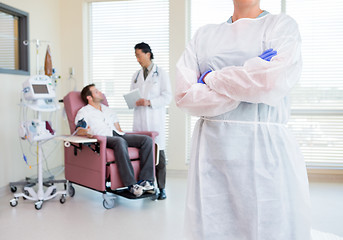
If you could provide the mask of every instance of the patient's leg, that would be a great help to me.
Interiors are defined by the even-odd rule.
[[[140,162],[140,173],[138,178],[140,178],[137,180],[148,180],[154,182],[154,172],[153,151],[153,143],[151,137],[145,135],[133,134],[126,134],[122,136],[127,142],[129,147],[134,147],[139,148]]]
[[[114,137],[107,137],[107,142],[106,147],[112,149],[113,149],[116,163],[118,167],[120,177],[122,181],[125,186],[129,186],[132,185],[136,183],[136,181],[134,177],[134,171],[131,162],[129,158],[127,141],[121,137],[117,136],[112,136]]]

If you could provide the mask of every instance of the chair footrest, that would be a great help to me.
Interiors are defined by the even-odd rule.
[[[132,199],[140,199],[149,197],[153,197],[155,196],[157,192],[156,191],[154,192],[148,191],[144,192],[141,196],[137,197],[133,194],[126,188],[125,189],[109,190],[107,191],[123,197],[125,198]]]

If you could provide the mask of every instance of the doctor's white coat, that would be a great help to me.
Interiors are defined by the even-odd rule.
[[[166,106],[170,103],[172,96],[170,83],[168,74],[160,67],[154,64],[152,69],[146,79],[144,81],[143,70],[141,69],[135,72],[132,77],[131,90],[138,88],[140,92],[142,98],[149,100],[151,101],[151,107],[141,106],[136,106],[134,109],[134,118],[133,131],[156,131],[160,133],[155,140],[161,150],[165,150],[165,128]]]

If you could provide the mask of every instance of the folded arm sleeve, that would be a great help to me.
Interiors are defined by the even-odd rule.
[[[234,109],[238,106],[239,102],[234,100],[228,96],[215,91],[204,84],[196,83],[201,74],[199,70],[196,54],[194,48],[196,35],[193,40],[189,43],[180,59],[179,60],[176,67],[176,76],[175,97],[176,105],[183,110],[192,115],[199,116],[214,116],[219,115]]]
[[[237,101],[241,101],[253,103],[264,103],[270,105],[275,105],[285,96],[286,96],[300,78],[302,65],[301,56],[301,40],[297,25],[293,19],[285,16],[278,21],[267,35],[266,40],[266,44],[277,51],[277,55],[269,62],[257,57],[247,60],[243,66],[229,66],[208,74],[205,80],[210,89],[220,94],[224,95]]]

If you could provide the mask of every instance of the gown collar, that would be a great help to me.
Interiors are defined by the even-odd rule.
[[[265,10],[263,10],[263,12],[259,15],[256,17],[258,18],[262,17],[268,14],[269,14],[269,12]],[[229,23],[233,23],[232,20],[232,16],[226,21]]]

